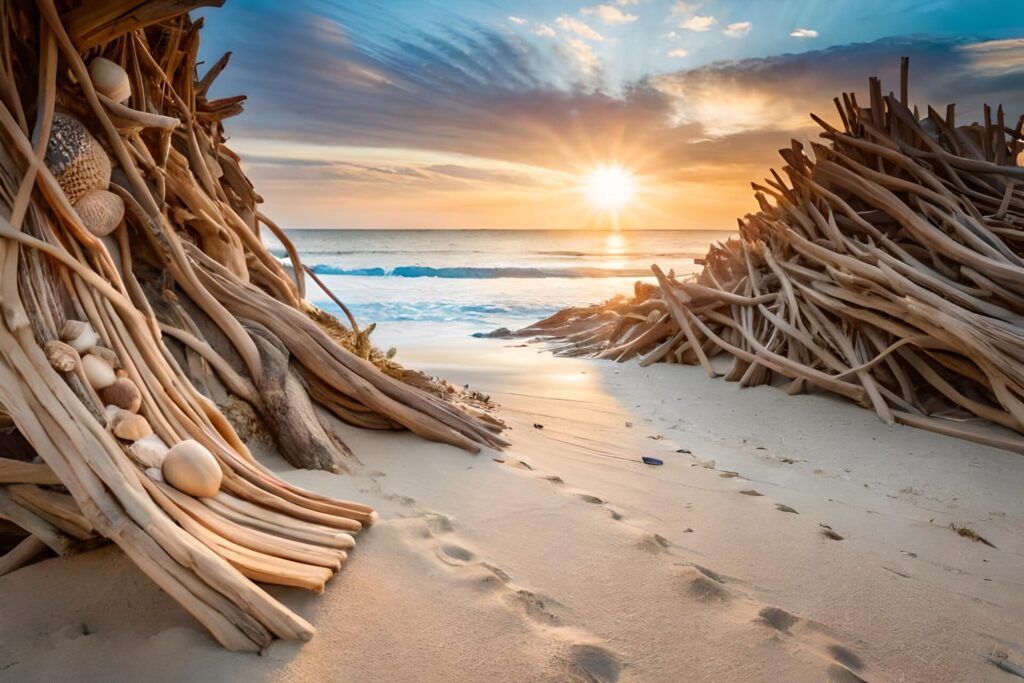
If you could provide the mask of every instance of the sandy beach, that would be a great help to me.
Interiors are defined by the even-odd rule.
[[[169,680],[731,681],[1008,681],[1014,677],[985,660],[986,653],[1024,660],[1024,536],[1024,460],[1018,455],[881,422],[849,403],[822,396],[788,397],[770,386],[741,391],[733,384],[708,379],[698,367],[664,366],[653,368],[553,357],[537,344],[407,333],[403,362],[489,393],[509,425],[510,449],[473,455],[403,433],[381,434],[337,426],[357,454],[350,476],[295,470],[271,452],[260,457],[285,479],[314,491],[368,502],[379,510],[382,521],[360,536],[360,549],[321,595],[273,587],[270,592],[317,625],[318,633],[305,645],[277,641],[262,658],[222,650],[187,614],[112,547],[67,559],[48,559],[0,579],[4,612],[19,618],[0,620],[0,681]],[[996,547],[960,536],[949,525],[967,526]],[[641,456],[658,457],[664,466],[644,465]]]

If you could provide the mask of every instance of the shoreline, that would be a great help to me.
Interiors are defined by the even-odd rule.
[[[1014,662],[1024,661],[1024,592],[1021,587],[1024,460],[1017,455],[904,427],[886,427],[869,410],[822,395],[790,397],[769,386],[742,390],[685,365],[649,368],[551,356],[538,344],[458,337],[424,326],[398,357],[408,365],[492,395],[510,427],[511,448],[471,455],[403,433],[374,433],[337,425],[355,453],[351,476],[293,469],[273,453],[259,455],[280,477],[317,492],[364,501],[378,509],[382,520],[360,537],[360,548],[320,597],[290,588],[269,591],[315,623],[319,632],[305,645],[276,642],[264,658],[226,653],[113,547],[65,560],[47,560],[0,579],[0,594],[19,623],[0,623],[0,680],[51,680],[67,675],[112,680],[242,677],[264,680],[365,680],[422,678],[456,680],[853,680],[1008,680],[980,654],[1000,652]],[[957,536],[950,523],[973,529],[997,548]],[[660,468],[638,462],[644,454],[664,460]],[[824,524],[844,540],[826,538]]]

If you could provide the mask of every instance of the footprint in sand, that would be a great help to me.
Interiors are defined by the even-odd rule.
[[[704,602],[724,602],[731,597],[730,591],[724,587],[725,580],[715,572],[695,564],[682,566],[681,575],[687,587],[687,592],[699,601]]]
[[[763,494],[753,489],[746,489],[738,492],[744,495],[755,497],[763,496]]]
[[[612,653],[601,647],[589,644],[577,644],[571,647],[569,655],[569,664],[575,680],[602,683],[615,683],[620,677],[622,665]]]
[[[637,547],[652,554],[657,554],[665,552],[673,545],[670,541],[659,534],[646,535],[637,543]]]
[[[466,548],[453,544],[445,544],[440,547],[440,551],[439,558],[450,564],[463,564],[470,561],[474,558],[474,554]]]
[[[577,494],[579,498],[588,503],[599,505],[603,504],[605,501],[599,497],[588,494]]]
[[[758,617],[761,622],[780,632],[789,633],[789,628],[798,622],[799,618],[792,614],[782,609],[776,607],[768,606],[760,610]]]
[[[788,513],[799,514],[797,510],[785,504],[777,503],[775,508],[779,511]]]

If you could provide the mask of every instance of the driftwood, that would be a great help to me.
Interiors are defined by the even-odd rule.
[[[994,113],[986,106],[983,123],[957,127],[952,104],[942,113],[929,108],[925,116],[907,107],[907,62],[904,58],[901,94],[883,95],[879,79],[871,78],[869,107],[862,107],[852,92],[835,99],[840,124],[837,128],[812,115],[826,143],[806,148],[796,141],[780,152],[787,165],[754,188],[761,211],[739,220],[739,236],[709,248],[699,275],[682,279],[652,266],[659,286],[638,283],[633,298],[619,297],[599,305],[564,310],[515,334],[556,339],[558,353],[622,360],[639,357],[641,366],[660,361],[702,365],[708,375],[750,386],[782,382],[790,395],[816,389],[838,394],[876,411],[880,418],[1024,453],[1024,153],[1023,116],[1011,127],[1000,108]],[[731,358],[728,368],[711,363],[716,354]]]
[[[345,325],[306,302],[302,266],[285,233],[256,208],[261,201],[225,143],[223,120],[240,112],[243,97],[208,100],[209,87],[227,63],[227,54],[198,79],[195,66],[201,24],[186,13],[219,0],[111,0],[0,0],[0,446],[0,543],[0,574],[14,570],[47,548],[64,556],[109,539],[229,649],[261,651],[275,638],[308,640],[315,629],[253,582],[321,589],[346,560],[356,534],[377,517],[371,507],[310,493],[281,480],[254,459],[209,389],[250,404],[292,464],[343,470],[346,448],[320,423],[315,404],[360,427],[401,428],[473,451],[504,444],[496,420],[451,400],[441,383],[404,382],[407,373],[369,345],[369,330]],[[287,246],[291,273],[267,249],[259,235],[265,226]]]

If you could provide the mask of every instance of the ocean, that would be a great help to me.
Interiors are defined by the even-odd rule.
[[[411,329],[410,322],[442,324],[453,334],[464,335],[506,327],[515,330],[565,307],[599,302],[616,294],[632,292],[635,280],[653,282],[650,266],[654,263],[682,274],[700,270],[692,261],[704,255],[710,242],[728,239],[733,233],[724,231],[619,231],[461,230],[288,230],[304,264],[312,268],[338,298],[346,304],[361,324],[379,323],[374,337],[381,346]],[[317,305],[341,316],[340,309],[309,280],[306,296]],[[285,252],[271,236],[267,238],[274,254],[286,260]]]

